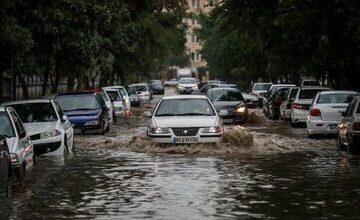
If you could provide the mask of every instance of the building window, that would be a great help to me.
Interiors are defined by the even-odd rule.
[[[197,0],[197,8],[200,8],[201,7],[200,2],[200,0]]]
[[[201,4],[200,0],[192,0],[192,7],[195,8],[200,8],[201,6],[200,2]]]
[[[198,50],[197,52],[196,50],[195,55],[195,61],[200,61],[201,59],[201,55]]]

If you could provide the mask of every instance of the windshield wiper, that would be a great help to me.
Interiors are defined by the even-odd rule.
[[[162,114],[158,114],[155,116],[178,116],[178,114],[170,113],[166,113]]]
[[[178,115],[182,116],[211,116],[211,114],[201,113],[185,113],[181,114]]]

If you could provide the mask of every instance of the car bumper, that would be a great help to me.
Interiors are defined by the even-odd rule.
[[[193,89],[178,89],[179,93],[191,93],[199,91],[196,89],[191,88]]]
[[[331,121],[313,120],[307,120],[306,122],[307,126],[307,130],[309,134],[336,134],[337,132],[337,126],[339,122],[337,121]]]
[[[37,156],[47,154],[51,155],[50,154],[57,151],[61,148],[62,149],[64,149],[63,136],[64,135],[60,135],[55,137],[49,138],[36,140],[32,140],[32,141],[34,148],[34,154]]]
[[[156,143],[173,144],[187,144],[206,143],[221,143],[223,135],[224,134],[220,133],[218,134],[199,134],[195,136],[176,136],[171,134],[169,135],[161,135],[149,134],[148,136],[152,142]],[[175,140],[176,138],[185,140],[185,142],[181,143],[176,143]],[[192,139],[196,139],[196,141],[191,143],[186,142],[186,140],[194,140]]]
[[[294,108],[291,112],[291,115],[292,123],[305,123],[307,120],[307,115],[308,111],[306,110],[300,110],[296,109],[295,111]]]

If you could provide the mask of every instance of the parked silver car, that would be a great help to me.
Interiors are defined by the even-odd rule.
[[[307,133],[310,138],[313,138],[319,135],[330,134],[337,134],[337,128],[338,124],[342,119],[342,112],[346,110],[353,97],[358,93],[354,91],[343,91],[335,90],[333,91],[323,91],[318,93],[314,99],[308,113],[306,122],[307,126]]]
[[[337,146],[339,150],[342,149],[346,148],[347,150],[351,152],[351,151],[360,150],[360,95],[356,95],[353,100],[348,107],[345,112],[342,113],[343,118],[339,124],[337,128],[338,132],[337,133]]]
[[[35,155],[60,156],[72,152],[74,141],[74,131],[67,117],[64,113],[60,106],[56,101],[47,99],[40,99],[38,100],[29,100],[12,102],[4,104],[4,105],[13,107],[18,114],[34,146],[34,151]]]
[[[20,183],[23,183],[24,178],[26,177],[26,173],[33,167],[34,159],[35,158],[33,145],[19,117],[13,108],[9,107],[0,107],[0,135],[6,138],[8,148],[9,148],[11,163],[11,167],[12,171],[16,176]]]
[[[222,121],[211,102],[206,96],[200,95],[187,95],[189,96],[180,95],[178,96],[168,96],[161,99],[158,103],[153,114],[145,111],[144,116],[151,117],[147,130],[147,135],[153,142],[173,144],[200,143],[213,143],[220,144],[223,136],[223,125]],[[219,114],[227,114],[222,112]]]
[[[281,104],[280,107],[280,119],[287,121],[290,119],[291,113],[292,105],[294,101],[299,89],[301,89],[298,87],[291,87],[293,88],[289,88],[289,90],[287,90],[284,100]]]

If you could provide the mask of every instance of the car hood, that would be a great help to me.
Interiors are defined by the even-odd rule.
[[[95,116],[99,115],[101,111],[100,109],[95,109],[97,110],[79,110],[69,111],[65,111],[65,114],[69,117],[86,116]]]
[[[153,122],[156,127],[208,127],[215,126],[217,122],[217,116],[171,116],[169,117],[155,117],[153,118]]]
[[[224,110],[228,110],[235,109],[236,106],[240,104],[244,104],[245,106],[245,103],[241,101],[224,101],[218,102],[220,101],[214,101],[213,104],[215,108],[217,111]]]
[[[258,97],[250,94],[244,93],[242,93],[242,97],[243,95],[244,99],[249,100],[258,100]]]
[[[198,85],[196,84],[179,84],[179,86],[188,87],[193,87]]]
[[[30,123],[24,123],[24,126],[28,134],[29,135],[31,136],[32,135],[41,133],[45,131],[49,131],[55,129],[57,126],[57,121],[53,122],[48,122]]]

